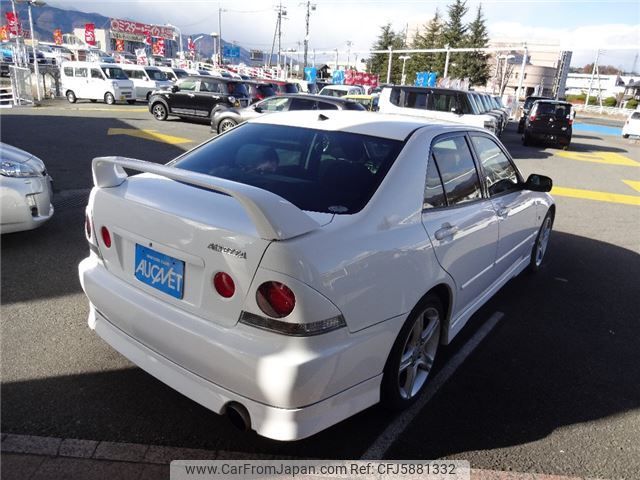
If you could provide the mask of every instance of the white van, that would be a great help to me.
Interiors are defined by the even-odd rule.
[[[144,101],[148,101],[151,94],[154,90],[169,89],[172,87],[173,83],[168,79],[166,74],[157,67],[151,66],[124,64],[119,64],[131,81],[133,81],[136,100]]]
[[[175,68],[167,66],[158,66],[159,69],[166,74],[167,78],[172,82],[177,82],[181,78],[183,78],[189,75],[184,69],[179,68]]]
[[[74,103],[79,99],[88,99],[92,101],[102,100],[110,106],[117,101],[135,102],[133,90],[133,82],[128,78],[120,67],[114,64],[78,61],[68,61],[61,64],[61,81],[64,94],[70,103]]]

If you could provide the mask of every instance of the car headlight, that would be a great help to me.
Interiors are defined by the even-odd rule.
[[[114,88],[118,88],[119,87],[119,83],[116,81],[112,81],[111,83]]]
[[[8,177],[36,177],[40,176],[39,172],[34,169],[29,165],[8,160],[3,160],[0,164],[0,175]]]

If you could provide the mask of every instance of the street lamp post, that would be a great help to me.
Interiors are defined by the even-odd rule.
[[[406,60],[410,59],[411,57],[407,55],[401,55],[403,56],[399,56],[398,58],[403,61],[402,71],[401,78],[401,83],[403,86],[406,82],[405,68],[406,66]]]
[[[37,95],[38,101],[42,101],[42,95],[40,87],[39,78],[39,67],[36,52],[36,36],[33,23],[31,7],[33,6],[40,7],[46,5],[45,1],[39,0],[16,0],[17,3],[27,3],[28,7],[28,13],[30,26],[31,36],[32,52],[33,50],[34,68],[36,79]]]
[[[212,32],[211,35],[213,39],[213,53],[214,51],[213,58],[214,64],[218,66],[221,64],[219,57],[219,55],[217,45],[217,40],[219,43],[218,37],[218,33],[216,32]]]

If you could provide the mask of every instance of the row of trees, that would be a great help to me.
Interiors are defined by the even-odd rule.
[[[475,17],[470,23],[464,23],[464,18],[468,11],[465,0],[455,0],[447,9],[447,18],[442,17],[437,8],[433,18],[422,27],[418,27],[410,42],[407,42],[408,31],[395,32],[390,24],[384,25],[376,42],[372,48],[376,50],[387,50],[390,45],[393,50],[404,49],[421,49],[444,48],[447,44],[451,48],[482,48],[488,46],[488,33],[481,3],[478,7]],[[465,52],[463,53],[451,53],[448,71],[448,76],[454,78],[469,78],[472,85],[484,85],[490,77],[488,56],[481,52]],[[413,53],[406,63],[407,83],[412,83],[416,72],[425,71],[436,71],[440,77],[444,72],[446,53]],[[370,71],[380,75],[382,82],[386,80],[388,65],[388,54],[373,54],[370,60]],[[391,82],[397,83],[401,82],[402,62],[399,58],[400,54],[394,54],[392,62]]]

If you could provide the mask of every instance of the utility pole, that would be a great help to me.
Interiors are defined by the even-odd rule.
[[[388,85],[391,81],[391,76],[392,56],[392,47],[390,44],[388,47],[389,56],[386,82]]]
[[[347,48],[347,60],[346,69],[349,69],[350,61],[350,52],[353,42],[349,40],[346,42]]]
[[[310,0],[308,0],[302,5],[306,5],[305,25],[306,25],[305,29],[304,48],[304,59],[303,59],[305,69],[308,65],[308,57],[309,35],[310,12],[316,10],[316,4],[312,4]]]
[[[585,101],[585,111],[589,105],[589,101],[591,94],[592,87],[594,79],[596,72],[598,72],[598,78],[599,76],[598,63],[599,59],[600,51],[598,48],[596,55],[595,61],[593,67],[591,76],[589,84],[588,90]]]
[[[219,64],[222,65],[224,64],[222,53],[222,36],[221,19],[222,9],[219,5],[218,14],[219,12],[218,18],[219,22],[218,35],[219,33],[218,52]]]
[[[528,57],[528,48],[525,42],[524,49],[519,77],[518,85],[516,95],[516,105],[520,98],[522,89],[525,70],[526,65]]]

